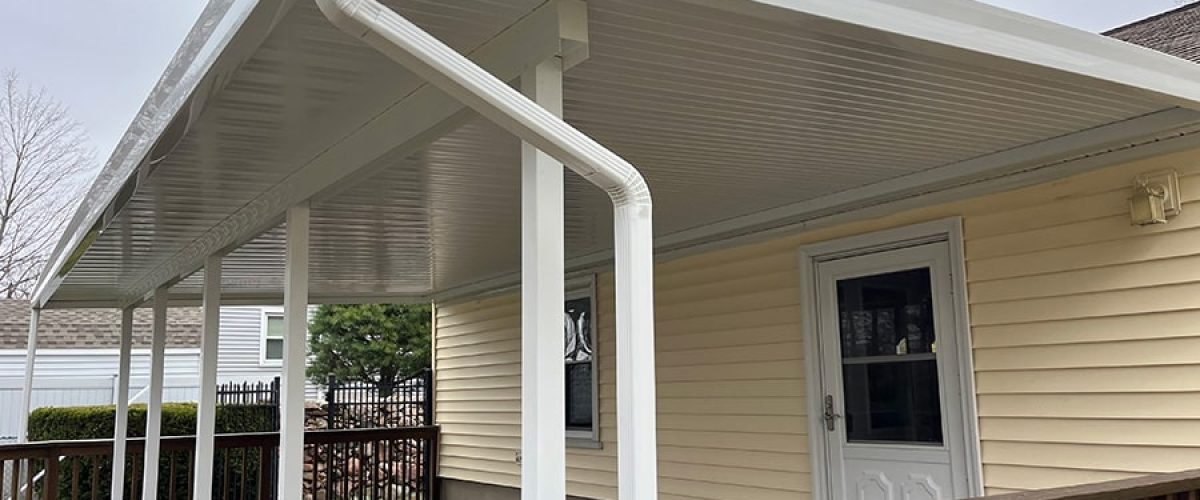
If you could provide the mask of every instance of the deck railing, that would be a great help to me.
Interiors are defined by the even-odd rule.
[[[1088,484],[983,497],[975,500],[1155,500],[1200,500],[1200,469],[1180,472],[1144,476],[1127,479]]]
[[[307,498],[354,498],[424,500],[437,498],[435,475],[439,434],[436,426],[406,428],[309,431],[305,433],[305,489]],[[112,440],[42,442],[0,446],[0,499],[11,500],[108,499],[110,489]],[[214,441],[216,452],[213,476],[213,498],[275,500],[278,433],[218,434]],[[162,437],[158,497],[167,500],[191,499],[195,442],[194,436]],[[140,498],[144,439],[132,438],[127,441],[126,490],[132,498]]]

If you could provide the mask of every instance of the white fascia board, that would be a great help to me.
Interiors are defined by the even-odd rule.
[[[791,23],[804,30],[828,30],[832,33],[976,66],[1060,79],[1065,73],[1092,80],[1084,84],[1117,87],[1176,106],[1200,109],[1200,65],[1133,44],[974,1],[954,0],[754,0],[735,2],[724,0],[683,0],[687,2],[777,22]],[[838,23],[822,26],[821,19]],[[847,27],[863,28],[849,33]]]

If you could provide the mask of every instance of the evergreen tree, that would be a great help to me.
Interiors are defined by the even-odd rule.
[[[431,307],[427,305],[356,304],[352,305],[320,305],[309,326],[310,365],[307,371],[308,379],[322,385],[331,374],[341,381],[357,381],[377,385],[383,398],[390,396],[398,382],[431,366]]]

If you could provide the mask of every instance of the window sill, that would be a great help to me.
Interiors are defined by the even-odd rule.
[[[567,448],[599,450],[603,448],[602,442],[597,439],[590,437],[568,437],[564,440]]]

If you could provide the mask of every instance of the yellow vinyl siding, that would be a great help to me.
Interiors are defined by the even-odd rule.
[[[1121,478],[1142,473],[1200,467],[1200,324],[1200,153],[1189,152],[1123,165],[1036,186],[663,261],[656,266],[656,295],[660,485],[663,498],[806,498],[811,486],[797,261],[797,249],[805,244],[952,216],[963,217],[971,332],[985,485],[989,494]],[[437,412],[445,433],[443,477],[518,487],[520,384],[519,300],[515,293],[438,307],[437,316]],[[568,450],[568,491],[575,496],[615,498],[615,394],[611,274],[601,274],[597,284],[601,450]],[[1136,174],[1172,167],[1180,172],[1184,213],[1166,225],[1140,228],[1129,225],[1127,198]]]

